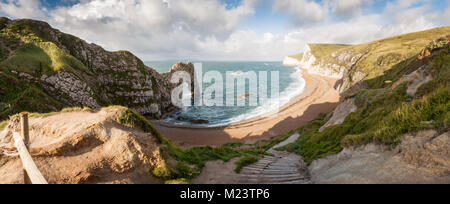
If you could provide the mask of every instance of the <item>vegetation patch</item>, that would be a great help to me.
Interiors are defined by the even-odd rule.
[[[242,157],[242,161],[237,163],[239,169],[248,164],[248,158],[250,157],[261,158],[270,147],[276,144],[279,139],[273,139],[261,142],[262,152],[258,148],[236,149],[242,146],[242,144],[235,143],[231,144],[226,144],[220,147],[214,147],[206,146],[183,149],[174,144],[170,141],[162,136],[150,122],[144,117],[130,109],[127,109],[118,116],[117,122],[126,126],[138,128],[154,136],[160,143],[164,145],[170,156],[179,162],[176,167],[172,169],[169,178],[173,179],[177,179],[181,178],[190,179],[194,178],[200,174],[207,161],[221,160],[222,161],[227,162],[236,157]],[[156,170],[156,174],[159,175],[160,170]]]
[[[245,155],[247,156],[243,156],[240,160],[236,162],[236,167],[235,171],[236,173],[240,173],[242,169],[246,166],[248,166],[257,162],[262,158],[261,156],[249,155]]]
[[[5,129],[9,122],[10,121],[3,121],[1,122],[0,123],[0,130],[1,130]]]
[[[14,99],[7,103],[11,105],[7,109],[0,113],[0,119],[5,119],[14,114],[22,112],[32,112],[47,113],[59,110],[63,107],[63,105],[49,96],[44,92],[40,89],[32,85],[31,85],[23,91],[18,93],[20,94]]]
[[[449,82],[450,78],[450,51],[450,46],[439,48],[438,53],[430,58],[420,61],[411,59],[401,63],[386,72],[387,76],[382,76],[364,82],[365,86],[370,88],[362,90],[353,96],[358,107],[358,111],[349,115],[343,124],[329,127],[320,133],[319,129],[329,120],[323,115],[297,130],[300,134],[300,138],[294,143],[286,146],[281,149],[301,154],[308,164],[314,160],[338,153],[345,147],[365,145],[372,142],[395,147],[400,141],[400,137],[404,134],[429,129],[434,129],[444,132],[449,130],[450,94]],[[381,83],[387,79],[391,79],[394,83],[403,75],[409,73],[411,68],[421,67],[423,65],[428,66],[427,71],[433,75],[435,79],[421,86],[413,99],[406,94],[408,81],[394,88],[392,83],[388,84]]]

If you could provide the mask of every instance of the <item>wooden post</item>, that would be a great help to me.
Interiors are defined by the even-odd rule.
[[[29,126],[28,113],[22,113],[20,114],[21,118],[21,128],[22,136],[27,152],[29,149],[29,139],[30,141],[29,134]],[[32,184],[30,179],[24,167],[23,171],[24,175],[24,184]]]

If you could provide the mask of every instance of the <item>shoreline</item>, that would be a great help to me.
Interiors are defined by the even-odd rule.
[[[333,87],[339,79],[310,74],[303,68],[303,78],[306,83],[304,92],[291,101],[276,112],[268,113],[262,116],[226,126],[214,127],[204,127],[172,124],[162,121],[152,121],[155,127],[160,131],[162,135],[171,140],[178,145],[187,147],[204,145],[219,146],[228,143],[238,142],[245,143],[252,143],[278,135],[286,133],[301,126],[314,119],[321,113],[331,112],[338,104],[340,100],[340,95]]]
[[[269,117],[275,114],[276,114],[285,107],[289,105],[292,101],[294,101],[304,94],[306,90],[306,79],[305,81],[305,85],[304,89],[301,93],[297,94],[288,101],[283,105],[278,108],[278,109],[263,113],[264,114],[257,115],[235,122],[231,122],[226,124],[222,124],[210,126],[205,125],[183,124],[182,123],[176,124],[171,122],[167,122],[163,120],[156,120],[158,121],[160,125],[167,127],[178,128],[199,129],[206,129],[223,128],[230,127],[236,125],[243,124],[251,121],[260,119],[261,118]],[[304,75],[307,71],[307,70],[299,68],[300,67],[295,67],[296,70],[301,72],[300,74],[302,79],[304,80]]]

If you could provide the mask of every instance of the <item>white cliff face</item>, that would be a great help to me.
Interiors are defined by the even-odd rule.
[[[314,74],[327,77],[338,78],[340,79],[344,77],[347,72],[347,70],[345,66],[341,66],[336,64],[329,64],[323,61],[317,62],[317,58],[312,54],[311,49],[309,45],[306,45],[306,49],[302,60],[299,64],[300,67],[308,71],[308,73]]]
[[[296,59],[291,57],[285,57],[285,59],[283,61],[283,65],[288,66],[298,66],[300,63],[301,62]]]

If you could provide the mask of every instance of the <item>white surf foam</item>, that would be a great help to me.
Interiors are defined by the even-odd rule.
[[[302,77],[302,71],[296,67],[296,72],[290,75],[293,80],[290,84],[284,91],[280,93],[279,100],[277,103],[276,99],[271,99],[265,104],[260,106],[248,113],[237,116],[229,120],[227,123],[221,125],[227,125],[244,121],[252,119],[263,116],[278,110],[287,104],[300,95],[304,92],[306,86],[306,82]]]
[[[257,118],[277,111],[281,108],[286,105],[304,92],[306,86],[306,82],[302,77],[302,70],[296,67],[293,67],[296,71],[290,75],[292,81],[280,94],[278,99],[269,99],[266,104],[257,107],[253,110],[247,113],[244,113],[232,118],[223,121],[205,125],[205,124],[201,125],[193,124],[186,122],[177,121],[172,119],[168,118],[170,122],[180,125],[186,125],[204,127],[221,127]],[[237,74],[241,74],[244,72],[234,72]],[[186,99],[191,97],[186,95]],[[185,92],[189,93],[188,91]]]

